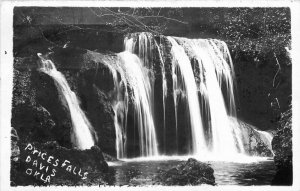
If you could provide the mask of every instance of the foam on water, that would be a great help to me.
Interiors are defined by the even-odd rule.
[[[122,159],[122,161],[116,163],[122,164],[120,163],[125,162],[132,162],[161,161],[170,161],[174,160],[179,161],[186,161],[190,158],[194,158],[200,161],[205,162],[214,161],[223,162],[242,163],[254,163],[269,160],[273,158],[267,157],[262,157],[248,156],[241,154],[237,154],[239,155],[224,157],[220,157],[217,155],[210,155],[198,157],[193,155],[186,155],[182,156],[176,155],[162,155],[154,157],[142,157]]]

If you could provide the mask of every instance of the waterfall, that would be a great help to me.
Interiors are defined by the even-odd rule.
[[[63,74],[57,70],[54,64],[51,60],[46,59],[39,53],[38,53],[41,63],[40,71],[52,77],[59,92],[63,99],[66,103],[70,113],[72,124],[71,140],[74,145],[78,148],[82,150],[89,149],[94,145],[94,140],[91,132],[95,131],[94,130],[89,121],[82,110],[81,110],[79,102],[74,92],[70,88]]]
[[[127,141],[126,135],[127,127],[128,109],[129,95],[128,91],[127,76],[126,78],[127,72],[122,68],[124,68],[120,62],[118,56],[107,55],[103,55],[99,53],[95,54],[99,61],[97,65],[101,63],[107,68],[111,75],[113,81],[114,87],[112,91],[108,93],[111,98],[111,102],[114,113],[114,124],[116,137],[115,141],[116,155],[117,158],[126,158],[126,147]]]
[[[133,93],[133,98],[135,114],[137,124],[139,133],[139,140],[140,152],[141,156],[154,156],[158,155],[157,142],[155,129],[151,103],[152,105],[151,92],[152,88],[148,74],[148,69],[143,66],[139,58],[133,54],[127,51],[118,54],[118,55],[123,72],[126,74],[127,82],[132,89]]]
[[[173,148],[171,154],[179,154],[178,147],[185,147],[181,153],[187,155],[189,154],[197,158],[206,157],[212,158],[221,157],[227,160],[241,154],[246,156],[244,137],[245,133],[237,121],[234,91],[235,85],[235,77],[232,60],[227,46],[225,42],[213,39],[193,39],[159,36],[159,38],[150,33],[141,32],[127,35],[124,39],[124,52],[117,54],[118,60],[113,64],[107,61],[106,65],[110,68],[115,83],[113,107],[115,113],[116,149],[118,158],[127,158],[127,151],[131,149],[127,144],[128,140],[128,105],[134,105],[134,127],[138,129],[139,156],[151,158],[168,152],[167,141],[172,140],[172,144],[176,144],[177,150]],[[160,107],[153,107],[156,101],[162,104],[161,119],[164,121],[156,121],[155,114]],[[169,127],[172,116],[165,111],[174,111],[173,122],[174,127]],[[158,82],[163,93],[154,94]],[[160,140],[156,139],[159,132]],[[179,140],[184,136],[185,141]],[[172,101],[173,105],[166,105]],[[175,135],[167,131],[174,131]],[[269,138],[266,134],[265,139]]]
[[[114,83],[113,97],[112,104],[115,115],[114,117],[114,121],[116,136],[116,148],[117,158],[127,158],[127,139],[126,135],[127,127],[128,109],[129,99],[134,107],[134,126],[136,126],[139,136],[138,138],[139,142],[139,156],[154,156],[158,155],[157,142],[152,109],[153,99],[152,93],[153,89],[151,82],[151,76],[149,70],[145,67],[137,56],[127,51],[117,54],[116,59],[103,59],[101,60],[109,70],[112,76]]]
[[[232,61],[229,52],[228,48],[224,42],[216,40],[194,39],[195,40],[175,37],[164,37],[170,43],[171,49],[169,53],[171,56],[174,111],[175,115],[176,142],[178,142],[177,131],[178,133],[178,121],[179,103],[180,99],[184,99],[188,109],[188,117],[191,129],[192,145],[192,154],[196,156],[200,156],[208,153],[228,156],[239,153],[244,153],[244,148],[240,130],[237,123],[232,122],[229,117],[236,118],[236,113],[234,93],[234,73]],[[150,69],[154,68],[153,58],[156,53],[160,62],[162,79],[164,127],[164,141],[166,140],[165,123],[165,101],[167,98],[166,65],[162,55],[167,54],[162,50],[151,33],[133,33],[124,38],[124,42],[125,50],[129,51],[136,54],[140,57],[143,66]],[[197,73],[191,63],[194,58],[196,64],[199,71]],[[156,80],[151,78],[151,82]],[[152,88],[151,92],[155,91]],[[196,78],[198,78],[198,84]]]
[[[110,71],[113,77],[114,85],[114,92],[115,98],[113,101],[113,109],[115,114],[114,117],[114,123],[116,135],[116,150],[117,158],[124,158],[125,156],[126,133],[125,132],[127,128],[127,124],[128,102],[128,97],[127,86],[124,74],[122,73],[121,79],[118,78],[117,71],[111,67],[110,66]],[[106,65],[109,66],[109,64]]]
[[[166,106],[165,103],[167,95],[167,82],[166,78],[164,62],[162,57],[163,57],[162,53],[159,46],[151,33],[141,32],[143,33],[135,33],[125,37],[124,42],[125,51],[128,51],[134,54],[136,53],[139,57],[141,60],[142,65],[147,68],[153,70],[154,66],[153,65],[153,49],[156,49],[158,54],[159,60],[161,64],[162,87],[163,96],[163,98],[162,96],[163,108],[163,120],[164,136],[164,140],[166,140],[165,134],[166,136],[165,110]],[[153,107],[155,101],[154,94],[154,83],[155,79],[150,71],[148,74],[151,80],[151,89],[148,90],[151,91],[151,104],[152,110],[151,108],[152,113],[154,112]],[[164,147],[166,147],[166,143],[164,141]],[[163,149],[166,150],[166,148]]]
[[[200,74],[200,85],[203,98],[208,105],[208,110],[210,118],[210,123],[212,135],[211,140],[211,153],[217,155],[225,155],[229,156],[238,153],[238,148],[236,145],[236,135],[234,129],[230,123],[228,115],[231,113],[235,113],[235,107],[231,101],[234,100],[232,75],[230,66],[224,58],[224,54],[221,54],[220,50],[214,42],[213,40],[194,39],[176,38],[180,45],[189,53],[191,57],[195,58],[201,69]],[[222,83],[225,83],[230,106],[229,112],[227,112],[226,105],[222,91]]]
[[[250,131],[241,127],[237,118],[234,92],[235,82],[233,65],[228,48],[225,42],[213,39],[191,39],[176,37],[155,36],[150,33],[133,33],[125,37],[124,42],[125,51],[120,53],[104,55],[93,52],[92,54],[96,60],[95,64],[104,64],[111,74],[114,86],[107,94],[114,112],[115,141],[116,157],[120,159],[127,159],[132,157],[153,158],[164,155],[188,155],[200,159],[207,159],[214,160],[220,157],[226,161],[242,155],[246,156],[249,152],[246,146]],[[73,127],[71,140],[79,149],[87,149],[94,145],[93,135],[94,131],[84,113],[80,108],[76,95],[71,90],[64,76],[57,70],[51,60],[46,60],[39,54],[42,65],[40,70],[52,77],[70,112]],[[262,140],[271,149],[271,135],[266,132],[255,130],[261,135]]]
[[[176,143],[179,140],[177,136],[179,104],[180,99],[184,99],[187,105],[191,131],[192,141],[192,154],[198,156],[209,153],[213,155],[218,155],[227,156],[240,153],[245,154],[244,144],[242,138],[242,133],[236,121],[236,110],[234,94],[234,75],[233,65],[228,48],[225,42],[213,39],[190,39],[175,37],[165,37],[167,41],[171,44],[171,48],[170,52],[172,59],[173,98],[175,115]],[[138,55],[143,62],[143,65],[148,68],[153,68],[153,64],[154,51],[156,48],[161,65],[163,97],[164,128],[165,130],[165,101],[167,97],[166,75],[165,72],[166,68],[163,57],[165,53],[160,47],[151,33],[135,33],[126,37],[124,41],[125,49]],[[192,60],[194,60],[194,69],[192,66]],[[195,68],[199,68],[197,73]]]
[[[156,41],[154,41],[155,46],[158,51],[159,60],[161,64],[161,68],[162,82],[162,89],[163,95],[162,99],[163,105],[163,119],[164,137],[164,141],[165,139],[164,146],[164,151],[166,151],[166,114],[165,116],[166,110],[166,102],[165,104],[167,97],[167,83],[165,70],[165,66],[161,50]],[[176,144],[178,148],[177,130],[177,127],[176,129]]]
[[[178,68],[181,74],[181,80],[183,83],[183,91],[185,91],[189,110],[190,124],[191,122],[193,154],[196,156],[207,152],[207,148],[205,141],[202,122],[200,110],[199,105],[199,101],[197,93],[197,88],[192,68],[188,57],[185,53],[183,48],[177,44],[174,38],[171,37],[167,37],[172,46],[171,53],[173,57],[173,66]],[[177,78],[176,82],[178,82],[178,76],[173,78]],[[174,95],[177,93],[174,91]],[[178,89],[173,89],[175,91]],[[177,122],[177,117],[176,120]]]

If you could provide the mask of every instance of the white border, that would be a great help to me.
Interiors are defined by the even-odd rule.
[[[146,1],[21,1],[2,1],[1,4],[1,47],[1,58],[0,75],[1,79],[0,84],[0,122],[1,150],[0,155],[1,159],[0,168],[0,181],[1,185],[0,190],[6,191],[7,190],[54,190],[58,189],[69,190],[94,190],[98,189],[105,190],[122,190],[126,189],[135,190],[152,190],[154,189],[167,190],[176,188],[176,190],[196,190],[200,189],[211,190],[261,190],[268,191],[287,190],[300,191],[300,173],[299,152],[300,142],[299,137],[300,133],[300,129],[294,127],[299,127],[300,106],[300,72],[299,68],[300,58],[298,55],[300,51],[300,1],[294,0],[287,1],[279,0],[255,0],[242,1],[240,0],[226,0],[206,1],[202,0],[194,1],[154,1],[148,0]],[[293,186],[286,186],[280,187],[272,186],[219,186],[215,187],[205,186],[164,187],[162,186],[140,187],[100,187],[95,186],[91,187],[57,187],[53,186],[49,187],[10,187],[10,139],[12,91],[13,73],[13,43],[12,39],[13,33],[13,10],[14,6],[46,6],[57,7],[61,6],[72,7],[95,7],[99,6],[104,7],[291,7],[292,23],[292,85],[293,119],[293,151],[294,179]]]
[[[155,0],[89,0],[85,1],[79,0],[68,0],[64,1],[60,0],[52,1],[54,0],[45,0],[41,1],[37,0],[3,0],[2,3],[7,4],[11,6],[30,6],[53,7],[113,7],[292,7],[300,2],[296,0],[177,0],[171,1],[173,0],[159,0],[153,1]]]

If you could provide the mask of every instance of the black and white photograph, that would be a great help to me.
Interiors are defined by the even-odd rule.
[[[22,188],[55,188],[59,186],[90,190],[105,188],[146,188],[166,187],[170,189],[187,187],[220,188],[233,185],[238,190],[251,186],[257,187],[297,189],[295,150],[296,131],[294,121],[297,116],[293,111],[299,111],[299,103],[293,95],[298,92],[296,78],[295,48],[294,33],[299,34],[299,29],[293,27],[294,14],[291,1],[283,1],[275,6],[259,6],[254,3],[250,6],[219,6],[216,1],[208,6],[191,6],[188,1],[181,1],[180,6],[158,3],[151,5],[137,1],[122,5],[115,2],[110,4],[88,3],[76,5],[76,0],[66,6],[45,3],[11,5],[11,26],[5,25],[5,18],[1,17],[1,40],[11,41],[11,48],[7,48],[5,42],[1,44],[1,170],[6,169],[6,190]],[[8,30],[11,36],[4,36],[4,30]],[[3,62],[10,56],[11,62]],[[5,179],[1,171],[1,183]]]

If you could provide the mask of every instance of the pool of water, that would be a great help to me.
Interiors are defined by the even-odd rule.
[[[225,162],[227,163],[217,162],[212,162],[211,165],[214,170],[214,174],[216,181],[217,185],[242,185],[246,186],[253,185],[270,185],[273,178],[276,172],[276,168],[274,163],[273,160],[267,160],[265,161],[261,161],[253,163],[245,163],[247,164],[239,163],[233,163]]]
[[[242,185],[246,186],[253,185],[270,185],[276,171],[276,168],[272,159],[268,159],[255,162],[247,163],[212,161],[207,162],[214,170],[214,174],[217,185]],[[118,186],[127,185],[133,186],[142,185],[153,185],[157,184],[154,178],[160,170],[167,170],[179,164],[183,160],[164,160],[162,161],[137,161],[117,162],[109,163],[110,169],[109,173],[106,174],[106,181],[111,185],[120,185]]]

